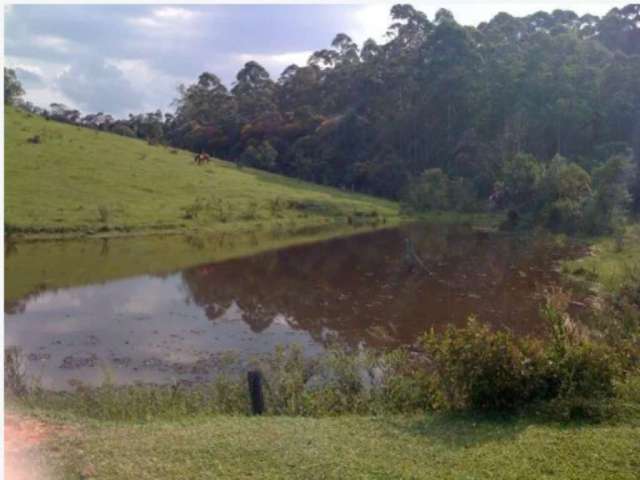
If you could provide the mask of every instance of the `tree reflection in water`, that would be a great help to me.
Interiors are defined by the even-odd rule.
[[[568,247],[555,248],[547,237],[517,237],[473,231],[463,226],[426,226],[422,225],[371,233],[266,253],[254,257],[188,269],[181,274],[192,300],[203,309],[210,320],[215,321],[234,305],[242,312],[242,319],[256,333],[265,331],[276,317],[285,319],[292,328],[306,330],[317,341],[323,341],[326,330],[335,331],[339,339],[351,345],[364,344],[375,347],[411,343],[427,328],[444,326],[449,323],[462,324],[471,313],[495,326],[508,327],[519,333],[539,332],[538,302],[542,287],[558,281],[552,267],[553,261],[569,253]],[[408,270],[404,258],[407,237],[431,274],[421,269]]]

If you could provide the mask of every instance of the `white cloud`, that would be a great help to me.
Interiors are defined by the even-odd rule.
[[[73,108],[78,108],[78,106],[59,90],[55,88],[55,82],[57,78],[70,68],[70,65],[62,63],[48,62],[25,57],[15,56],[5,56],[5,65],[18,71],[23,70],[40,77],[42,85],[24,83],[26,92],[24,99],[44,108],[48,108],[50,103],[54,102],[65,104]]]
[[[65,38],[53,35],[36,35],[32,40],[33,44],[42,47],[49,48],[61,53],[69,53],[70,49],[70,42],[67,40]]]
[[[452,0],[447,2],[428,0],[416,0],[409,2],[416,10],[424,12],[430,20],[434,19],[436,13],[440,8],[444,7],[450,10],[458,22],[464,25],[471,25],[476,26],[480,23],[491,20],[495,15],[503,11],[517,17],[531,14],[541,10],[548,11],[559,9],[575,11],[579,15],[587,13],[603,16],[612,8],[616,6],[615,2],[606,2],[593,0],[564,2],[553,0],[543,0],[535,2],[510,2],[501,0],[492,2],[474,2],[467,0],[460,1]],[[353,14],[351,32],[347,32],[357,43],[361,44],[370,37],[380,43],[386,40],[385,35],[387,29],[392,22],[390,15],[390,8],[398,1],[385,1],[366,4],[356,8]]]
[[[133,86],[125,74],[118,68],[101,59],[88,57],[80,59],[58,77],[55,83],[56,88],[81,106],[81,110],[93,112],[99,111],[120,114],[143,106],[144,90],[140,91]]]
[[[21,68],[46,77],[54,77],[63,72],[70,65],[63,63],[51,62],[47,62],[39,59],[35,59],[27,57],[7,55],[4,60],[7,67],[14,68]]]
[[[134,17],[127,20],[128,23],[134,26],[141,27],[158,28],[163,26],[162,22],[159,21],[152,17]]]
[[[292,64],[295,64],[299,66],[305,66],[309,57],[314,52],[310,51],[300,51],[296,52],[288,52],[273,54],[257,54],[245,53],[237,55],[237,61],[243,64],[249,61],[256,61],[268,70],[273,71],[280,71]]]
[[[193,78],[175,76],[169,75],[152,67],[148,62],[142,59],[125,59],[111,58],[105,60],[105,64],[113,66],[119,69],[137,91],[145,92],[144,101],[144,111],[150,111],[158,108],[167,109],[173,98],[171,95],[167,96],[167,93],[174,94],[179,84],[192,82]]]
[[[377,43],[382,43],[386,40],[385,35],[387,29],[391,23],[390,10],[392,4],[381,3],[377,3],[364,6],[356,10],[353,15],[353,20],[354,26],[352,31],[349,35],[360,45],[369,38],[374,39]]]
[[[12,62],[7,59],[6,58],[5,62],[8,67],[14,69],[21,69],[28,72],[41,76],[43,75],[43,71],[41,67],[36,65],[16,62]]]
[[[48,109],[51,103],[60,103],[75,109],[79,109],[79,105],[56,88],[45,87],[43,88],[28,88],[25,96],[25,100],[29,101],[35,105]]]
[[[153,16],[165,19],[178,20],[189,20],[194,14],[194,12],[183,8],[171,7],[163,7],[153,11]]]
[[[184,8],[172,7],[162,7],[153,10],[149,16],[134,17],[127,19],[128,23],[134,26],[147,28],[160,29],[166,34],[168,30],[180,28],[181,30],[185,28],[185,24],[190,23],[194,18],[194,12]]]

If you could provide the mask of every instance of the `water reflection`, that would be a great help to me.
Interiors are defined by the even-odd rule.
[[[52,291],[45,289],[6,305],[6,345],[18,345],[27,356],[30,373],[40,374],[45,387],[62,388],[73,378],[96,384],[103,377],[101,367],[111,369],[117,382],[145,381],[164,382],[206,379],[225,352],[234,351],[244,358],[272,351],[277,344],[301,344],[309,354],[320,353],[330,339],[354,346],[386,347],[412,343],[423,331],[431,327],[439,328],[449,323],[461,324],[471,314],[498,327],[508,327],[519,333],[536,333],[540,328],[538,308],[542,288],[559,280],[553,269],[554,261],[570,253],[570,247],[555,245],[549,237],[526,238],[476,232],[466,227],[419,226],[387,230],[270,252],[243,259],[208,264],[161,276],[141,276],[103,284]],[[407,238],[425,268],[411,268],[405,258]],[[195,248],[205,248],[196,238],[186,239]],[[108,252],[108,240],[102,246]]]

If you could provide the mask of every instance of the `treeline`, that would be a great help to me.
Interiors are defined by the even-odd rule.
[[[617,179],[625,181],[630,193],[625,205],[640,211],[640,176],[632,176],[640,163],[640,5],[632,4],[601,17],[559,10],[518,18],[502,13],[476,27],[461,26],[445,8],[438,11],[432,20],[409,5],[394,5],[387,43],[379,44],[370,39],[360,46],[344,33],[338,34],[329,48],[312,53],[306,66],[290,65],[275,82],[264,68],[252,60],[243,67],[229,91],[214,73],[204,72],[193,85],[180,86],[173,113],[154,112],[118,120],[100,113],[86,116],[57,104],[46,114],[58,119],[218,156],[238,163],[308,180],[402,200],[416,208],[472,208],[489,201],[546,219],[573,215],[593,200],[595,172],[618,155]],[[538,195],[543,181],[551,203],[560,202],[565,210],[554,213],[543,199],[530,197],[531,190]],[[426,200],[419,190],[431,188],[438,183],[442,199]],[[548,177],[555,172],[567,177],[562,181]],[[565,186],[567,180],[580,185]]]

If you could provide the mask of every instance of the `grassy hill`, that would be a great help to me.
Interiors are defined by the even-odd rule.
[[[216,160],[205,166],[195,166],[192,153],[159,146],[152,146],[143,141],[50,121],[8,107],[5,111],[5,222],[11,230],[28,234],[65,234],[132,231],[214,229],[218,231],[246,231],[281,224],[291,229],[328,223],[347,223],[355,221],[392,220],[399,215],[396,203],[361,195],[353,194],[247,168],[239,169],[232,163]]]

